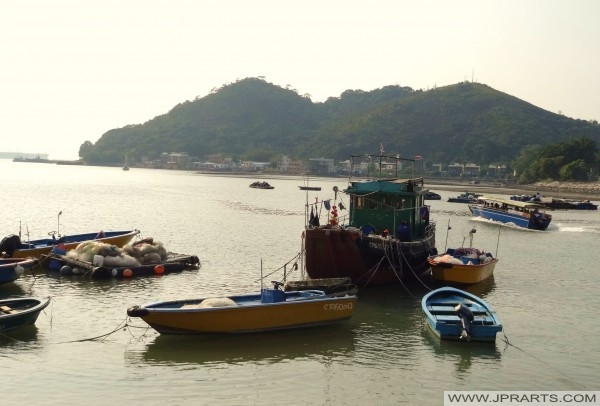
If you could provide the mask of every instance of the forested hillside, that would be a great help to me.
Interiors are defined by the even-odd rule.
[[[87,140],[80,148],[80,157],[89,164],[133,163],[146,159],[154,159],[164,152],[183,152],[201,159],[217,152],[234,158],[266,161],[279,154],[285,154],[300,159],[321,157],[345,160],[350,154],[375,153],[383,143],[387,154],[399,154],[404,157],[422,155],[429,162],[486,164],[513,161],[526,147],[547,145],[584,136],[596,142],[600,141],[600,127],[598,123],[572,119],[543,109],[482,84],[466,82],[425,91],[396,86],[388,86],[371,91],[349,90],[322,103],[313,103],[309,97],[299,95],[292,89],[278,87],[259,78],[248,78],[224,86],[204,97],[181,103],[168,112],[145,123],[107,131],[95,144]]]

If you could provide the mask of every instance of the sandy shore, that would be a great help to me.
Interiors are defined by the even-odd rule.
[[[533,184],[523,185],[506,185],[490,182],[482,182],[479,184],[473,184],[466,182],[442,180],[435,178],[425,179],[429,189],[435,191],[435,189],[457,191],[457,194],[466,191],[484,193],[509,194],[521,195],[522,194],[535,194],[539,192],[545,197],[568,198],[582,200],[600,200],[600,182],[560,182],[556,181],[548,182],[538,182]]]

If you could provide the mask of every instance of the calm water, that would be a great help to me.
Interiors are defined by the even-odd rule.
[[[51,296],[54,300],[32,328],[0,337],[0,369],[4,388],[1,404],[65,404],[194,405],[223,404],[442,405],[443,390],[599,390],[600,356],[596,343],[600,332],[597,255],[600,251],[600,212],[556,211],[548,232],[516,230],[472,219],[466,205],[446,202],[447,197],[458,193],[433,189],[442,195],[443,201],[431,201],[432,219],[438,223],[438,248],[468,244],[468,231],[476,226],[475,245],[499,256],[493,280],[468,288],[491,303],[500,315],[510,346],[499,337],[494,345],[438,341],[427,329],[418,303],[426,287],[367,288],[360,292],[357,313],[349,323],[320,329],[231,337],[160,337],[139,319],[127,320],[126,308],[157,300],[243,293],[260,289],[261,260],[267,281],[282,278],[279,268],[300,253],[306,194],[298,189],[301,178],[266,178],[276,189],[258,190],[247,187],[255,178],[214,176],[178,171],[84,167],[20,163],[0,159],[0,179],[4,187],[0,237],[20,231],[37,239],[60,227],[61,233],[138,228],[143,237],[153,237],[171,251],[200,256],[202,268],[177,274],[127,280],[93,281],[74,276],[60,277],[40,272],[20,278],[16,283],[0,286],[0,297]],[[346,187],[345,179],[314,179],[323,192],[310,192],[309,199],[333,197],[332,186]]]

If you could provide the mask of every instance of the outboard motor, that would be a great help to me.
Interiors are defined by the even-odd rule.
[[[277,281],[272,281],[273,285],[274,285],[272,289],[261,289],[261,303],[273,303],[284,302],[286,299],[285,291],[281,290],[282,283]]]
[[[8,257],[12,257],[15,250],[21,245],[21,241],[19,236],[14,234],[3,238],[0,244],[0,256]]]
[[[471,327],[474,316],[472,312],[464,303],[460,303],[454,309],[461,321],[462,327],[462,331],[459,339],[465,339],[468,341],[470,341],[472,333]]]

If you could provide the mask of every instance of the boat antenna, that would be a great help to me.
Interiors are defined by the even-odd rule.
[[[497,257],[498,249],[500,237],[500,234],[501,228],[499,224],[498,229],[498,234],[496,250],[496,259]]]
[[[450,230],[453,228],[450,225],[450,220],[448,220],[448,222],[446,238],[444,251],[446,251],[447,247],[447,243],[449,231]]]
[[[57,235],[60,239],[61,234],[60,236],[60,216],[62,215],[62,211],[61,210],[58,214],[57,219]]]
[[[470,241],[469,249],[470,248],[472,248],[473,234],[476,233],[476,229],[475,227],[471,229],[469,233]]]

